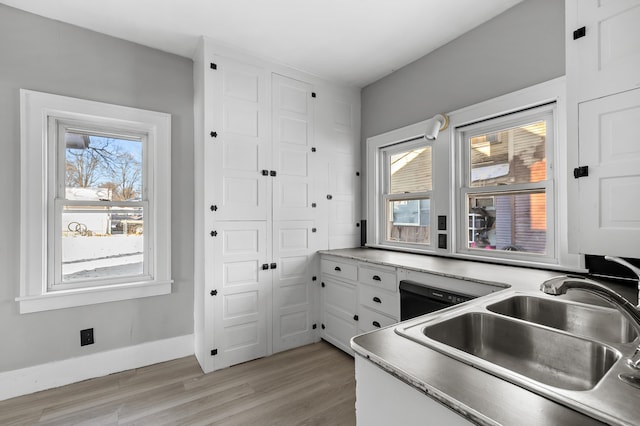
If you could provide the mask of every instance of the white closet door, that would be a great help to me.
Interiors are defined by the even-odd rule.
[[[205,135],[206,143],[213,147],[209,160],[215,177],[209,184],[212,189],[211,205],[216,207],[213,213],[216,220],[267,220],[270,203],[269,178],[263,175],[263,170],[268,170],[270,163],[270,152],[269,107],[267,97],[267,74],[264,69],[255,66],[243,64],[226,58],[215,57],[217,70],[211,72],[213,84],[212,116],[214,124],[212,129]]]
[[[213,258],[204,261],[217,263],[213,273],[215,285],[214,307],[213,342],[217,353],[214,357],[215,370],[221,368],[265,356],[268,352],[267,342],[272,337],[268,325],[269,305],[271,294],[271,271],[262,267],[269,262],[267,225],[266,221],[251,221],[237,222],[229,221],[216,223],[213,247]]]
[[[622,91],[634,87],[640,87],[640,45],[640,0],[580,0],[577,15],[577,27],[585,27],[585,37],[567,41],[576,47],[579,60],[576,76],[579,80],[579,86],[580,100],[591,99],[605,95]],[[572,33],[579,28],[567,28]]]
[[[640,89],[633,90],[583,103],[579,105],[579,160],[581,166],[588,166],[588,176],[579,178],[579,217],[580,225],[579,248],[581,253],[605,255],[630,256],[639,252],[638,245],[640,236]]]
[[[277,352],[313,342],[315,334],[313,327],[313,308],[312,273],[315,264],[316,234],[313,221],[276,221],[273,226],[273,258],[277,268],[272,270],[273,276],[273,351]]]
[[[314,218],[312,203],[316,203],[313,182],[317,175],[318,161],[313,160],[318,150],[314,151],[314,111],[311,85],[306,83],[279,75],[273,73],[272,80],[272,91],[273,167],[276,173],[273,183],[273,220],[303,220]]]
[[[328,122],[324,127],[330,132],[328,149],[331,154],[328,158],[328,175],[329,185],[328,190],[332,199],[328,201],[329,211],[329,249],[352,247],[360,245],[360,217],[359,200],[361,195],[360,186],[359,129],[360,125],[359,114],[359,100],[334,95],[330,101],[327,118]]]

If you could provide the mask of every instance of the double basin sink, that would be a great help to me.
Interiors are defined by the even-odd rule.
[[[632,373],[624,360],[635,351],[637,334],[628,320],[616,309],[559,299],[541,294],[509,292],[496,294],[448,309],[440,314],[422,317],[416,320],[403,323],[396,327],[396,333],[479,369],[608,423],[631,424],[639,418],[640,411],[637,407],[640,391],[618,379],[618,375],[628,375]]]

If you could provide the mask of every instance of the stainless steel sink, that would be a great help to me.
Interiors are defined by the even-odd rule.
[[[637,348],[638,334],[618,311],[609,308],[515,291],[505,291],[490,295],[435,313],[404,321],[395,327],[395,333],[457,360],[553,400],[609,424],[634,425],[640,417],[640,405],[627,403],[630,399],[640,398],[640,392],[632,386],[640,382],[640,371],[631,367],[628,361]]]
[[[626,318],[616,309],[595,306],[582,303],[564,302],[548,298],[525,295],[517,295],[486,306],[489,311],[565,331],[576,335],[609,343],[629,343],[636,339],[637,334]]]
[[[544,384],[558,388],[581,391],[592,389],[603,377],[620,357],[618,352],[604,344],[502,317],[485,313],[474,312],[464,314],[424,327],[423,332],[426,337]]]

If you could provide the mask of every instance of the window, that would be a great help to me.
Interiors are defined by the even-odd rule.
[[[432,244],[433,214],[434,202],[433,163],[433,141],[425,140],[423,122],[400,130],[372,138],[367,141],[367,156],[368,172],[367,187],[369,216],[367,230],[367,238],[369,246],[392,247],[402,250],[420,251],[429,250]]]
[[[171,284],[170,269],[170,116],[166,114],[35,92],[21,90],[22,152],[21,295],[18,299],[21,313],[169,293]]]
[[[564,141],[565,123],[564,77],[549,81],[448,113],[450,125],[440,133],[435,141],[424,140],[428,120],[368,138],[366,147],[367,175],[367,246],[508,264],[581,270],[581,255],[569,253],[568,243],[567,190],[567,145]]]
[[[553,190],[553,173],[549,167],[553,162],[553,144],[555,103],[456,128],[459,145],[461,177],[459,206],[469,215],[459,225],[467,230],[460,234],[463,240],[459,242],[461,252],[476,253],[480,250],[494,250],[505,252],[508,257],[525,253],[529,256],[547,257],[554,256],[554,237],[553,214],[547,214],[554,211]]]
[[[392,243],[408,243],[428,245],[430,241],[430,198],[432,187],[432,163],[431,146],[424,141],[399,143],[390,147],[381,148],[381,156],[384,160],[384,166],[383,185],[385,189],[383,196],[386,216],[385,225],[385,241]]]

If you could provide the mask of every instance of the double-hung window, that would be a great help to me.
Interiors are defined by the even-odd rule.
[[[425,140],[422,122],[407,128],[370,138],[367,142],[367,167],[369,175],[367,180],[368,212],[367,240],[369,246],[392,247],[400,250],[423,251],[431,249],[434,235],[432,229],[434,203],[433,160],[433,141]]]
[[[383,230],[385,243],[404,245],[428,245],[431,239],[430,230],[430,214],[432,183],[432,155],[430,143],[422,138],[417,141],[402,143],[381,149],[380,156],[383,162],[383,213],[384,221]]]
[[[481,254],[480,250],[493,250],[489,256],[524,257],[528,259],[554,257],[554,219],[553,173],[554,117],[555,103],[486,120],[456,129],[459,146],[459,158],[461,183],[459,189],[460,228],[459,253]]]
[[[541,265],[548,267],[580,268],[580,256],[569,252],[567,244],[567,148],[564,139],[565,116],[564,79],[560,78],[450,112],[448,127],[439,133],[435,141],[427,141],[424,137],[430,120],[424,121],[367,138],[367,246],[510,264]]]
[[[22,213],[21,234],[21,289],[19,299],[21,312],[30,312],[170,293],[171,289],[170,242],[170,115],[156,112],[30,91],[21,90]]]

